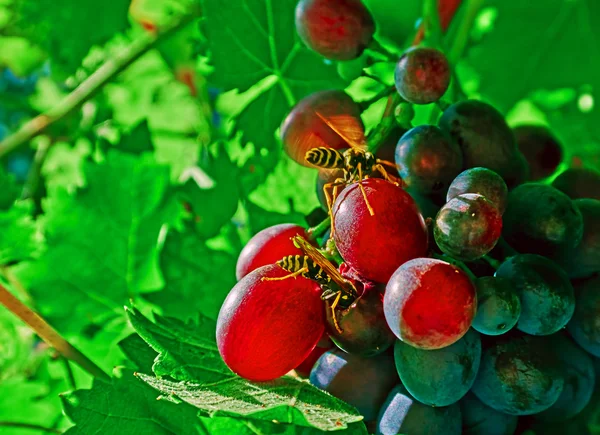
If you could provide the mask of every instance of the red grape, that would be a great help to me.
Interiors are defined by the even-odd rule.
[[[321,290],[317,284],[305,278],[300,277],[277,281],[263,281],[262,277],[280,277],[289,274],[277,265],[268,265],[253,271],[236,284],[223,303],[217,321],[217,343],[221,356],[230,369],[246,379],[257,381],[267,381],[280,377],[296,367],[308,356],[320,339],[324,331],[323,303],[320,296]]]
[[[561,173],[552,183],[552,186],[561,191],[573,199],[591,198],[600,200],[600,172],[586,168],[570,168]]]
[[[384,310],[387,322],[394,333],[403,341],[415,347],[426,349],[438,349],[451,345],[460,339],[469,329],[476,311],[476,289],[466,274],[455,266],[437,259],[419,258],[405,263],[393,275],[387,285],[384,300]]]
[[[316,346],[304,360],[303,362],[294,369],[297,374],[303,377],[308,377],[313,367],[318,359],[326,352],[332,349],[334,345],[327,334],[327,332],[325,332]]]
[[[399,266],[411,259],[424,256],[427,251],[427,231],[425,223],[414,201],[407,192],[394,184],[381,179],[368,179],[362,181],[368,202],[375,214],[371,215],[358,183],[351,184],[339,195],[333,207],[334,229],[334,240],[343,259],[362,276],[369,280],[385,284]]]
[[[279,224],[265,229],[254,235],[242,250],[238,258],[236,268],[236,276],[239,281],[246,275],[259,267],[275,263],[279,260],[288,255],[302,255],[302,251],[294,246],[293,242],[289,239],[296,235],[300,235],[305,238],[307,237],[306,230],[298,225],[292,224]]]
[[[338,149],[349,148],[349,144],[335,132],[318,116],[316,112],[326,118],[339,115],[347,115],[355,121],[358,128],[364,128],[360,117],[361,111],[359,106],[345,92],[338,90],[331,90],[314,93],[303,99],[294,107],[282,123],[280,135],[286,152],[291,158],[301,165],[310,166],[305,159],[306,152],[313,148],[325,146],[331,148]]]
[[[396,67],[395,74],[395,80],[396,88],[401,96],[407,101],[414,104],[426,104],[434,102],[440,99],[448,88],[451,76],[450,67],[445,55],[438,49],[419,47],[408,49],[400,59]]]
[[[502,229],[502,218],[497,208],[482,195],[469,193],[460,195],[452,199],[440,209],[435,221],[434,232],[435,240],[439,248],[446,254],[456,259],[464,261],[473,261],[483,256],[493,249],[501,235]]]
[[[360,0],[301,0],[296,7],[295,18],[296,30],[302,41],[311,49],[327,58],[337,60],[350,60],[359,57],[371,41],[375,29],[375,25],[372,16]]]

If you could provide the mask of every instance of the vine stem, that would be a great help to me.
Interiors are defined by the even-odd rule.
[[[93,376],[107,380],[110,379],[106,373],[77,349],[67,341],[40,316],[28,307],[11,293],[4,286],[0,284],[0,303],[22,320],[29,326],[50,346],[57,350],[61,355],[77,364],[86,371]]]
[[[448,52],[448,58],[451,65],[456,65],[456,64],[462,56],[468,42],[471,30],[474,22],[480,10],[484,3],[484,0],[465,0],[465,13],[461,20],[459,28]]]
[[[48,433],[57,434],[61,434],[62,432],[60,429],[50,428],[34,424],[25,423],[19,422],[4,421],[0,421],[0,427],[7,427],[25,429],[40,431]]]
[[[156,44],[188,24],[193,20],[196,14],[190,14],[183,17],[163,29],[156,32],[147,32],[142,36],[134,41],[124,50],[107,61],[74,90],[60,101],[56,106],[44,113],[37,116],[26,123],[16,132],[0,142],[0,158],[29,141],[40,134],[51,125],[69,115],[90,99],[105,85],[126,69],[143,55],[156,46]]]
[[[309,238],[314,239],[320,235],[321,235],[330,227],[331,223],[331,219],[332,218],[328,217],[321,222],[317,225],[308,229]]]

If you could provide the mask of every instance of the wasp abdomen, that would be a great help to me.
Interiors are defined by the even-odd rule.
[[[343,155],[338,151],[334,149],[325,147],[319,147],[311,149],[306,153],[305,158],[307,162],[315,166],[331,169],[338,168],[343,168],[345,163]]]
[[[292,273],[297,272],[303,269],[306,270],[301,275],[306,278],[313,280],[321,284],[329,283],[331,279],[325,272],[321,266],[307,256],[297,255],[289,255],[276,262],[276,264],[285,270]]]

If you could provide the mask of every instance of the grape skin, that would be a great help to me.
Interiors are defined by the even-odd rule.
[[[570,168],[561,173],[553,182],[552,186],[561,191],[573,199],[591,198],[600,200],[600,173],[594,170],[586,168]]]
[[[504,278],[487,276],[476,279],[475,283],[477,290],[477,295],[478,305],[477,312],[472,325],[474,329],[483,334],[492,336],[504,334],[513,328],[518,321],[521,313],[521,302],[515,288],[509,279]]]
[[[288,255],[303,255],[302,251],[293,245],[291,238],[296,235],[300,235],[307,238],[306,229],[294,224],[278,224],[264,229],[253,236],[241,251],[236,264],[236,276],[238,280],[242,279],[246,275],[259,267],[275,263],[279,260]]]
[[[456,404],[445,407],[431,407],[423,404],[414,399],[402,385],[397,385],[390,393],[381,409],[377,421],[376,434],[381,435],[413,434],[442,435],[461,435],[461,416],[460,407]]]
[[[398,378],[392,357],[386,353],[370,358],[347,354],[338,349],[324,353],[318,360],[310,374],[310,383],[318,387],[356,407],[364,417],[365,421],[372,421],[376,419],[379,410],[392,387],[398,383]]]
[[[444,94],[448,88],[451,76],[449,63],[445,55],[440,51],[434,48],[416,47],[406,51],[399,60],[395,70],[395,82],[396,88],[400,95],[407,101],[414,104],[428,104],[439,100]]]
[[[447,193],[446,200],[448,202],[459,195],[467,193],[473,193],[482,195],[489,201],[494,204],[501,214],[505,211],[508,193],[508,189],[503,179],[496,173],[486,168],[476,167],[465,170],[460,173],[451,183]]]
[[[502,218],[497,208],[482,196],[477,194],[463,194],[454,198],[441,208],[436,217],[434,229],[434,237],[438,247],[446,254],[461,261],[472,261],[482,257],[494,248],[502,232]]]
[[[453,344],[442,349],[432,350],[424,350],[413,347],[401,341],[396,342],[394,350],[396,367],[403,385],[416,399],[427,405],[438,407],[450,405],[460,400],[472,386],[478,371],[481,354],[481,342],[479,333],[471,329],[459,340]]]
[[[546,127],[537,125],[522,125],[513,129],[517,144],[527,161],[530,169],[530,180],[535,181],[545,178],[553,174],[562,161],[563,155],[562,146],[556,138]]]
[[[299,365],[310,353],[317,344],[324,332],[323,304],[320,297],[321,291],[317,284],[303,277],[299,277],[277,281],[263,281],[262,277],[282,277],[289,273],[275,265],[268,265],[255,270],[246,276],[234,286],[223,303],[218,317],[216,334],[219,351],[223,359],[232,371],[247,379],[255,381],[268,381],[284,375]]]
[[[577,284],[577,301],[574,315],[567,327],[569,332],[575,341],[585,350],[596,357],[600,357],[600,322],[597,321],[600,319],[600,276],[596,276],[587,280]]]
[[[461,401],[460,403],[463,420],[463,435],[511,435],[515,432],[519,417],[502,413],[491,408],[482,403],[473,393],[468,393]]]
[[[466,274],[455,266],[439,260],[427,258],[419,258],[403,264],[393,275],[387,285],[384,300],[384,311],[388,324],[397,337],[410,345],[424,349],[439,349],[455,343],[468,331],[476,310],[476,299],[475,288]]]
[[[555,333],[566,325],[573,315],[575,308],[575,299],[573,287],[566,274],[556,263],[542,256],[531,254],[520,254],[507,259],[498,269],[495,276],[508,279],[517,290],[521,301],[521,314],[516,328],[531,335],[549,335]]]

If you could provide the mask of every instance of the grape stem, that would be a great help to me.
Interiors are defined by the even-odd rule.
[[[317,225],[308,229],[308,234],[310,239],[314,241],[317,237],[323,234],[328,229],[329,229],[331,223],[331,219],[329,216]]]
[[[473,24],[485,0],[465,0],[465,13],[460,23],[460,26],[449,50],[447,54],[450,64],[455,67],[456,63],[460,60],[467,45]]]
[[[368,139],[368,149],[371,153],[375,153],[380,147],[396,123],[394,113],[395,107],[403,100],[397,92],[393,92],[388,98],[388,101],[383,113],[381,121],[378,124],[370,133]]]
[[[486,255],[481,258],[488,263],[492,268],[496,270],[500,267],[501,263],[501,262],[488,256],[489,255]]]
[[[50,346],[57,350],[61,355],[77,364],[86,371],[93,376],[107,380],[110,379],[106,373],[88,358],[66,340],[39,315],[32,310],[17,298],[0,283],[0,303],[22,320],[46,342]]]
[[[164,39],[187,25],[196,17],[197,13],[184,16],[170,25],[156,32],[145,32],[143,36],[135,40],[124,50],[113,58],[108,60],[73,91],[62,99],[55,107],[37,116],[26,123],[16,132],[0,142],[0,158],[12,151],[25,144],[48,128],[49,126],[71,114],[94,96],[100,90],[133,63]]]

